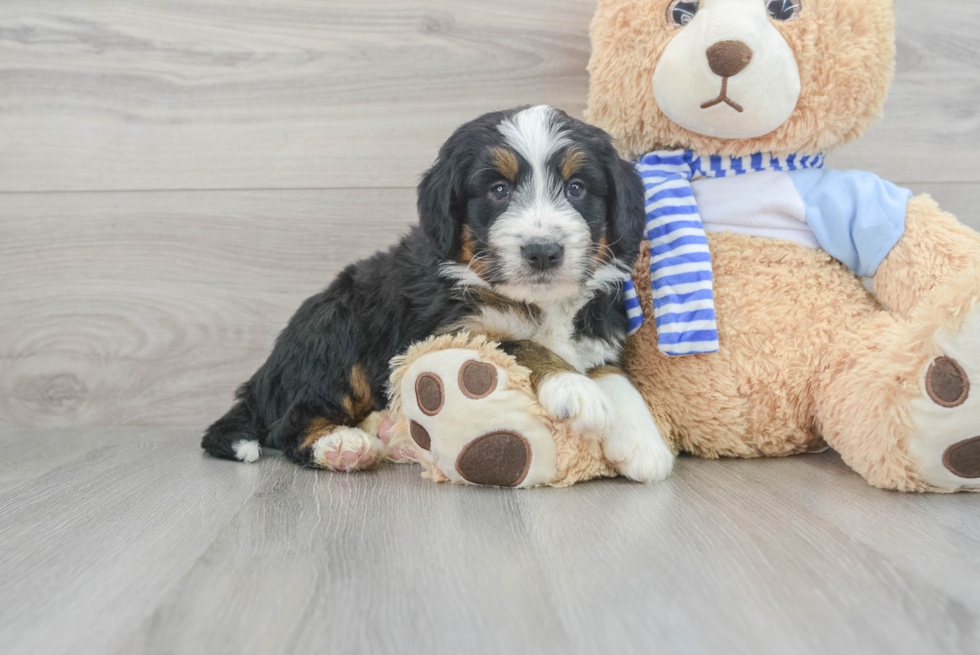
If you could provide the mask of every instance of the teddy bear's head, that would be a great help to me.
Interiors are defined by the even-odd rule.
[[[588,116],[593,123],[611,133],[631,157],[662,149],[690,149],[699,153],[743,156],[759,152],[817,154],[859,137],[881,114],[894,69],[894,0],[600,0],[591,30],[593,53],[589,66],[591,81]]]

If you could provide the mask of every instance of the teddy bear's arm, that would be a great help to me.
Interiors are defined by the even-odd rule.
[[[878,268],[874,278],[876,296],[896,315],[908,318],[942,286],[961,279],[969,272],[977,273],[976,268],[980,263],[980,234],[957,221],[955,217],[941,210],[936,202],[928,195],[920,195],[909,201],[904,234]]]

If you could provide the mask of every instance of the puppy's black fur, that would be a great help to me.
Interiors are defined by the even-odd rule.
[[[471,292],[443,270],[444,263],[469,264],[474,258],[492,261],[492,248],[486,238],[488,229],[504,210],[486,191],[503,174],[492,165],[492,149],[508,147],[497,126],[525,108],[488,114],[459,128],[442,147],[435,165],[425,174],[418,191],[419,226],[413,227],[397,246],[347,267],[326,290],[305,301],[280,335],[268,360],[237,392],[237,401],[228,413],[208,428],[201,444],[213,456],[238,459],[237,446],[248,441],[283,450],[290,459],[303,465],[323,465],[313,460],[310,434],[313,426],[356,426],[372,412],[385,408],[389,360],[415,342],[445,330],[478,311],[492,291]],[[577,176],[590,191],[576,208],[589,225],[595,241],[596,261],[613,256],[623,267],[631,266],[637,256],[645,220],[642,184],[630,165],[618,156],[607,134],[556,111],[571,144],[586,155]],[[576,335],[621,343],[628,326],[620,288],[598,291],[574,318]],[[358,384],[358,366],[366,376],[370,398],[364,398],[363,384]],[[496,276],[490,264],[485,275]]]

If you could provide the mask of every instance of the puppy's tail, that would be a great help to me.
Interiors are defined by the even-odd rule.
[[[252,413],[251,389],[246,383],[238,390],[236,402],[228,412],[209,427],[204,434],[201,445],[207,452],[216,457],[250,463],[257,461],[261,453],[261,446],[267,432],[261,428],[259,419]]]

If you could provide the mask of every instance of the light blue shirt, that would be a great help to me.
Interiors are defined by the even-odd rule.
[[[869,172],[856,170],[808,169],[788,173],[805,207],[805,221],[824,250],[862,277],[871,277],[904,233],[907,206],[913,195],[911,191],[897,186]]]

